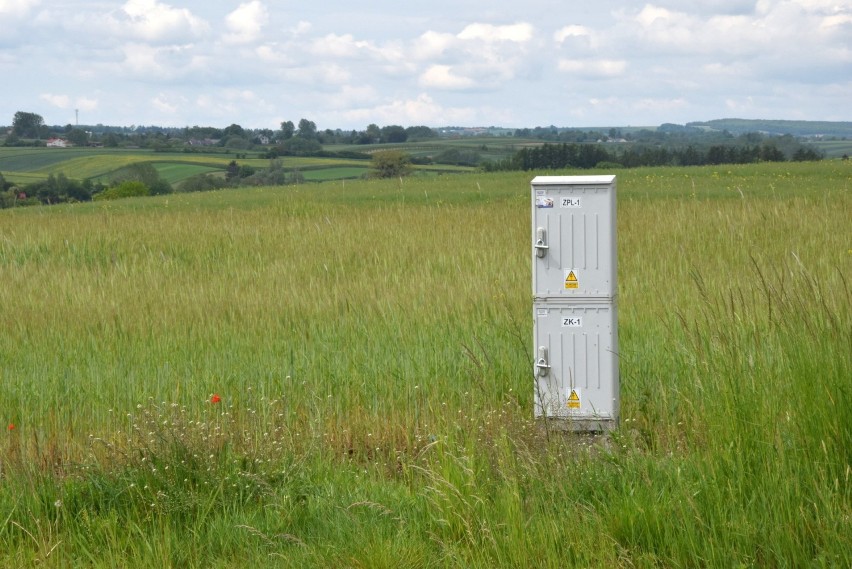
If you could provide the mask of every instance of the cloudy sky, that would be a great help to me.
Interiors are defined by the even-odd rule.
[[[15,111],[37,112],[50,124],[74,123],[77,108],[80,124],[191,126],[225,126],[234,123],[253,128],[277,128],[282,120],[312,119],[319,128],[365,129],[368,124],[496,126],[642,126],[730,117],[852,121],[852,0],[654,0],[647,3],[622,0],[491,0],[432,0],[425,2],[326,0],[253,0],[243,1],[173,0],[0,0],[0,124],[11,124]]]

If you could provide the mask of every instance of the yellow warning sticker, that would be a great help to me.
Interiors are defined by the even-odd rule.
[[[579,285],[578,278],[575,270],[567,270],[564,283],[566,289],[578,289]]]
[[[567,401],[567,408],[572,409],[581,409],[581,400],[577,389],[572,389]]]

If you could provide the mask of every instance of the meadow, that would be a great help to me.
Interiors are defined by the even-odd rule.
[[[618,220],[621,423],[609,438],[561,434],[533,420],[532,313],[529,180],[537,173],[471,174],[240,189],[0,211],[0,426],[0,567],[847,567],[852,565],[852,296],[851,164],[839,161],[692,168],[618,170]]]
[[[0,172],[6,180],[19,184],[29,184],[47,179],[51,175],[63,174],[72,179],[108,183],[113,175],[124,167],[139,163],[150,163],[166,181],[176,185],[197,174],[217,173],[224,175],[230,162],[236,160],[239,165],[262,169],[270,167],[270,160],[257,151],[179,152],[157,152],[145,149],[0,147]],[[307,181],[318,182],[361,177],[370,170],[370,160],[332,157],[302,157],[285,156],[275,159],[287,170],[298,169]],[[424,156],[441,148],[459,148],[459,141],[449,141],[441,145],[423,146],[415,144],[403,147],[413,156]],[[392,148],[387,145],[342,145],[328,147],[333,151],[370,152]],[[426,174],[433,172],[466,172],[473,168],[443,164],[417,167]],[[515,147],[503,141],[489,155],[504,157]]]

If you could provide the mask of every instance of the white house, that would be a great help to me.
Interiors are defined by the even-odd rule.
[[[64,148],[71,146],[66,140],[58,138],[51,138],[47,140],[46,145],[47,147]]]

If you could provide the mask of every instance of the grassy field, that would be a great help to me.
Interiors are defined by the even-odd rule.
[[[229,163],[235,159],[239,165],[250,166],[257,169],[267,168],[271,161],[260,157],[257,152],[245,153],[246,157],[236,158],[236,153],[166,153],[135,149],[77,148],[58,149],[54,148],[26,148],[0,147],[0,171],[7,180],[22,185],[46,179],[49,175],[62,173],[72,179],[108,182],[111,174],[134,163],[151,163],[171,184],[177,184],[194,175],[201,173],[225,172]],[[369,160],[315,157],[279,157],[278,161],[287,169],[297,169],[303,172],[305,179],[316,182],[357,177],[369,171],[370,164]],[[463,172],[471,168],[443,165],[416,167],[427,175],[433,170]],[[387,149],[387,145],[374,147],[355,147],[355,150],[369,151]],[[415,155],[423,154],[417,145],[411,148]],[[351,145],[340,149],[353,150]],[[452,147],[453,140],[447,146]]]
[[[622,418],[610,440],[556,435],[533,423],[529,173],[481,174],[257,188],[0,211],[0,273],[4,287],[0,329],[0,567],[847,567],[852,565],[852,300],[851,165],[846,161],[813,163],[618,171],[619,322]]]
[[[848,156],[852,155],[852,140],[847,139],[845,140],[817,140],[809,143],[824,153],[828,158],[838,158],[844,155]]]

